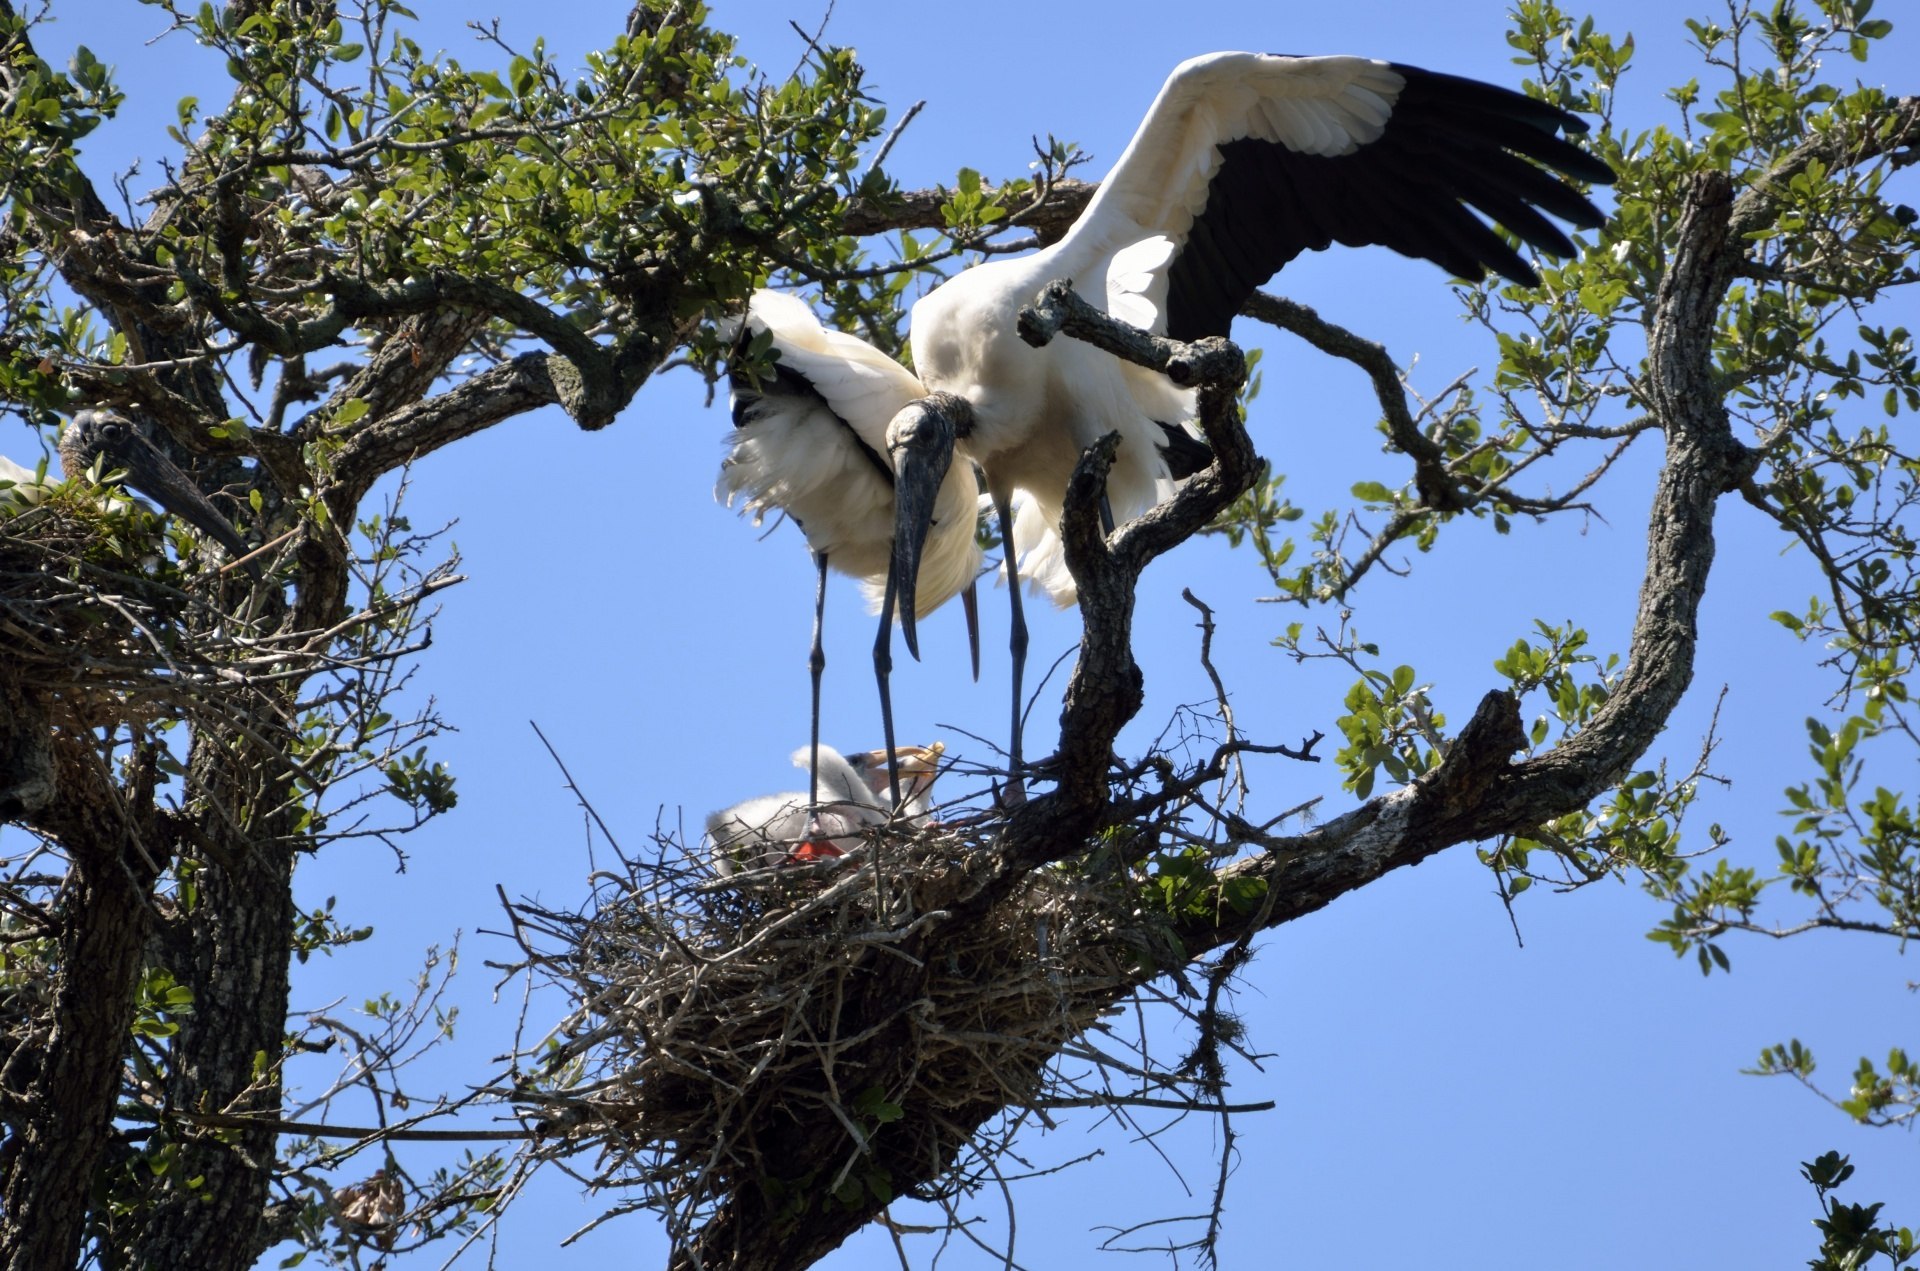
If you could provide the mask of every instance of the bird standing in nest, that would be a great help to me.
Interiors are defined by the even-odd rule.
[[[1022,797],[1021,707],[1027,637],[1017,578],[1024,571],[1064,604],[1075,594],[1056,535],[1069,478],[1086,448],[1110,432],[1120,436],[1101,509],[1107,532],[1168,496],[1179,477],[1207,464],[1205,446],[1187,430],[1195,411],[1192,391],[1076,339],[1030,346],[1018,318],[1048,283],[1067,279],[1084,300],[1143,330],[1184,342],[1222,335],[1256,289],[1303,251],[1375,245],[1434,262],[1455,277],[1475,282],[1493,273],[1525,287],[1541,283],[1523,248],[1564,259],[1576,245],[1550,218],[1591,228],[1605,219],[1578,187],[1613,181],[1608,165],[1560,136],[1587,130],[1580,118],[1504,88],[1376,59],[1221,52],[1185,61],[1173,71],[1107,178],[1064,236],[1029,255],[988,260],[950,278],[915,304],[910,321],[914,374],[882,372],[885,355],[846,335],[823,347],[807,374],[814,385],[830,378],[836,361],[924,388],[918,400],[835,404],[835,412],[863,435],[909,436],[915,444],[890,451],[896,521],[883,594],[894,598],[908,650],[913,651],[928,520],[920,514],[955,467],[978,464],[1000,524],[1011,606],[1012,721],[1006,803]],[[883,623],[875,661],[884,664],[890,632]],[[1025,494],[1022,524],[1012,514],[1015,492]]]

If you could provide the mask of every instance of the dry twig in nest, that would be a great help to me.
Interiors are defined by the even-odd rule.
[[[986,850],[997,822],[926,827],[910,836],[877,831],[859,853],[814,865],[763,869],[718,882],[666,838],[656,858],[605,874],[587,910],[562,914],[525,902],[509,907],[527,971],[561,988],[572,1008],[541,1049],[526,1055],[514,1097],[550,1136],[539,1154],[563,1163],[594,1152],[595,1166],[579,1171],[592,1186],[629,1189],[636,1198],[614,1210],[655,1209],[683,1240],[734,1190],[752,1186],[799,1207],[826,1196],[889,1198],[911,1179],[941,1179],[915,1196],[944,1201],[990,1177],[1016,1123],[1051,1105],[1204,1104],[1192,1080],[1135,1055],[1128,1063],[1106,1062],[1115,1046],[1087,1042],[1087,1033],[1142,983],[1164,936],[1140,913],[1124,871],[1100,881],[1088,867],[1040,870],[987,916],[955,924],[945,906],[969,887],[966,858]],[[791,1163],[820,1158],[819,1143],[836,1140],[836,1168],[793,1175]],[[1064,1050],[1087,1062],[1070,1078],[1053,1063]]]

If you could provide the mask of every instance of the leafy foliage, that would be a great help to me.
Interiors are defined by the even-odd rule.
[[[146,514],[59,491],[12,529],[58,515],[87,528],[60,577],[133,576],[185,601],[206,685],[246,684],[245,710],[197,717],[181,700],[62,725],[162,845],[137,906],[157,927],[125,989],[119,1137],[97,1171],[86,1234],[100,1262],[140,1262],[145,1235],[270,1171],[277,1230],[314,1260],[346,1267],[480,1228],[523,1179],[487,1150],[416,1180],[386,1157],[374,1178],[340,1186],[349,1148],[204,1118],[208,1108],[281,1109],[286,1003],[256,992],[257,1041],[220,1058],[213,950],[272,966],[367,938],[332,902],[298,912],[282,877],[235,888],[240,867],[364,835],[387,843],[458,803],[454,776],[426,745],[439,721],[393,708],[433,592],[454,578],[397,506],[363,507],[377,478],[503,419],[556,402],[585,427],[602,427],[675,356],[711,371],[722,349],[709,323],[771,276],[815,286],[842,326],[901,352],[900,310],[914,289],[973,255],[1012,250],[1079,154],[1049,139],[1032,178],[994,182],[965,167],[917,221],[866,151],[887,125],[850,51],[819,46],[789,79],[759,75],[699,5],[647,0],[578,76],[488,29],[482,58],[426,53],[396,0],[197,5],[151,0],[183,37],[221,54],[232,87],[223,102],[182,99],[172,112],[181,156],[142,224],[116,222],[79,169],[76,145],[123,104],[106,68],[84,48],[63,72],[32,53],[30,24],[0,0],[0,409],[41,427],[79,403],[121,405],[153,419],[264,545],[274,584],[250,595],[196,564],[184,535],[166,552]],[[1213,526],[1256,557],[1280,600],[1338,620],[1290,622],[1275,643],[1289,657],[1331,659],[1351,672],[1334,761],[1355,800],[1439,784],[1464,746],[1408,653],[1358,634],[1360,584],[1477,519],[1506,535],[1544,518],[1593,512],[1629,453],[1660,433],[1648,345],[1696,176],[1730,174],[1740,269],[1711,330],[1714,386],[1747,462],[1728,489],[1818,571],[1821,595],[1782,597],[1775,618],[1832,671],[1832,708],[1808,721],[1809,775],[1786,790],[1775,861],[1697,860],[1726,844],[1720,826],[1684,833],[1685,817],[1711,773],[1712,736],[1691,766],[1620,764],[1586,804],[1486,840],[1479,852],[1509,902],[1532,888],[1635,876],[1669,914],[1649,936],[1708,971],[1731,968],[1726,935],[1830,927],[1910,938],[1920,917],[1920,838],[1896,772],[1915,743],[1908,680],[1920,642],[1914,527],[1920,465],[1901,429],[1920,407],[1920,361],[1897,304],[1917,275],[1915,213],[1885,195],[1917,123],[1880,90],[1840,82],[1893,29],[1868,0],[1730,4],[1725,21],[1688,23],[1707,75],[1671,89],[1672,121],[1642,131],[1614,117],[1634,48],[1543,0],[1519,0],[1510,42],[1540,97],[1598,120],[1586,142],[1620,174],[1614,217],[1533,291],[1495,283],[1459,290],[1499,357],[1484,383],[1463,376],[1426,392],[1376,347],[1383,456],[1336,508],[1295,508],[1273,471]],[[1185,801],[1148,827],[1106,826],[1084,861],[1120,873],[1156,933],[1132,968],[1144,979],[1264,922],[1280,895],[1260,856],[1294,864],[1301,849],[1199,798],[1239,741],[1230,735],[1199,775],[1143,764],[1126,793],[1144,808],[1149,771]],[[1540,622],[1486,655],[1525,713],[1521,758],[1545,757],[1587,735],[1624,694],[1629,666],[1571,619]],[[374,994],[353,1020],[313,1020],[295,1049],[351,1048],[355,1088],[385,1116],[417,1102],[399,1072],[454,1029],[435,964],[408,995]],[[49,978],[67,972],[89,915],[58,876],[21,876],[0,967],[9,1057],[44,1041]],[[1805,1167],[1821,1198],[1822,1267],[1913,1258],[1912,1236],[1830,1196],[1852,1170],[1832,1153]],[[818,1171],[770,1183],[776,1213],[872,1213],[909,1181],[864,1163],[810,1196]],[[1863,1122],[1910,1120],[1920,1073],[1898,1048],[1858,1067],[1840,1108]],[[914,1112],[876,1084],[851,1094],[849,1133],[864,1148]],[[1796,1040],[1763,1051],[1757,1072],[1813,1083],[1813,1053]],[[854,205],[891,223],[884,248],[845,229]],[[1189,831],[1199,808],[1228,848]],[[563,1066],[515,1093],[565,1083]]]
[[[1802,1174],[1814,1187],[1824,1215],[1813,1223],[1823,1237],[1818,1255],[1807,1264],[1817,1271],[1850,1271],[1870,1265],[1883,1255],[1893,1269],[1906,1265],[1920,1257],[1920,1245],[1910,1229],[1877,1226],[1883,1201],[1865,1205],[1841,1202],[1830,1194],[1851,1178],[1855,1171],[1847,1157],[1831,1151],[1802,1164]]]

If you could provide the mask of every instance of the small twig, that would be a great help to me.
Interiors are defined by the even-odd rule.
[[[529,724],[563,775],[568,790],[573,794],[580,805],[598,827],[616,852],[620,851],[618,841],[591,802],[580,789],[561,757],[535,721],[529,720]],[[598,870],[593,859],[591,838],[588,844],[590,870]]]
[[[536,1137],[536,1132],[528,1129],[489,1131],[438,1130],[414,1130],[377,1127],[348,1127],[309,1122],[285,1121],[270,1117],[168,1109],[161,1112],[156,1121],[176,1120],[210,1129],[269,1129],[276,1133],[322,1138],[349,1139],[368,1143],[383,1141],[461,1142],[476,1141],[527,1141]],[[445,1115],[437,1110],[427,1116]]]

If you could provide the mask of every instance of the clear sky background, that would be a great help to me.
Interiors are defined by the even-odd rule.
[[[1796,1266],[1813,1254],[1815,1203],[1797,1163],[1837,1147],[1861,1166],[1851,1199],[1890,1201],[1889,1217],[1920,1224],[1920,1164],[1909,1136],[1860,1129],[1793,1085],[1739,1075],[1765,1045],[1798,1036],[1818,1050],[1828,1084],[1843,1089],[1855,1058],[1912,1040],[1911,970],[1892,943],[1859,936],[1730,941],[1734,973],[1707,978],[1643,936],[1664,913],[1630,884],[1527,894],[1517,908],[1523,948],[1471,848],[1462,846],[1266,936],[1237,1001],[1263,1062],[1235,1068],[1233,1095],[1278,1108],[1240,1121],[1240,1157],[1229,1195],[1223,1266],[1560,1268]],[[453,1089],[494,1072],[519,995],[493,1002],[486,960],[508,957],[494,887],[568,908],[586,895],[584,820],[527,722],[536,720],[627,846],[744,797],[801,786],[786,756],[806,739],[811,572],[800,536],[786,525],[764,540],[710,494],[729,421],[685,371],[660,377],[609,430],[587,435],[553,409],[466,440],[416,467],[407,510],[420,528],[450,521],[471,581],[449,593],[418,683],[459,730],[433,748],[459,775],[460,807],[405,843],[405,869],[379,844],[344,844],[300,868],[302,902],[338,895],[345,920],[377,926],[376,939],[296,972],[296,1010],[335,1009],[410,983],[423,950],[463,934],[460,1039],[436,1069]],[[927,102],[889,160],[904,185],[932,185],[968,164],[993,177],[1024,172],[1034,135],[1078,140],[1103,174],[1176,61],[1212,49],[1365,54],[1515,84],[1502,3],[978,3],[942,6],[842,0],[825,39],[858,47],[871,91],[895,110]],[[1453,526],[1406,580],[1375,572],[1355,598],[1355,624],[1394,662],[1411,662],[1456,727],[1497,679],[1490,664],[1538,618],[1587,626],[1596,650],[1626,652],[1654,459],[1651,449],[1628,460],[1597,497],[1604,518],[1520,525],[1506,538],[1477,523]],[[1732,860],[1771,869],[1781,786],[1805,778],[1803,721],[1830,688],[1768,612],[1798,606],[1815,587],[1809,566],[1738,501],[1726,500],[1696,684],[1658,749],[1688,765],[1723,683],[1721,789],[1704,794],[1690,827],[1726,826]],[[1334,730],[1349,675],[1292,663],[1268,645],[1287,622],[1338,619],[1260,603],[1271,589],[1253,556],[1204,540],[1154,565],[1141,586],[1138,650],[1149,698],[1121,749],[1138,754],[1178,705],[1209,700],[1184,585],[1217,610],[1216,655],[1244,731],[1271,743]],[[1213,1171],[1211,1133],[1196,1119],[1155,1150],[1087,1112],[1021,1144],[1036,1166],[1098,1150],[1094,1163],[1017,1187],[1017,1261],[1035,1269],[1084,1264],[1106,1226],[1202,1210]],[[1380,451],[1375,406],[1357,370],[1243,323],[1240,338],[1268,348],[1252,433],[1309,513],[1340,503],[1356,480],[1403,481],[1408,464]],[[159,180],[175,98],[224,99],[219,61],[164,29],[163,15],[127,0],[57,0],[39,50],[58,64],[81,42],[116,67],[129,104],[88,146],[96,183],[141,158],[135,189]],[[1294,263],[1272,287],[1387,345],[1430,393],[1494,355],[1462,322],[1439,269],[1381,252],[1323,254]],[[982,683],[968,682],[958,611],[922,625],[923,663],[901,662],[894,687],[902,741],[1003,739],[1005,596],[985,592]],[[557,1242],[608,1205],[553,1173],[513,1208],[499,1237],[499,1265],[562,1269],[659,1265],[666,1243],[646,1217],[627,1217],[562,1250]],[[499,13],[507,40],[525,48],[540,34],[564,67],[617,32],[625,4],[420,0],[424,35],[472,66],[498,61],[460,22]],[[1680,17],[1725,15],[1714,1],[1608,0],[1593,9],[1600,28],[1635,36],[1640,56],[1619,113],[1638,128],[1673,118],[1661,91],[1698,73]],[[850,583],[836,579],[829,605],[826,740],[847,750],[880,744],[868,653],[874,629]],[[712,19],[777,78],[791,70],[821,12],[800,0],[718,0]],[[1323,819],[1353,806],[1330,767],[1255,761],[1256,821],[1319,793]],[[1900,28],[1864,73],[1898,91],[1920,91],[1912,14],[1883,3]],[[1077,640],[1077,614],[1037,612],[1032,663],[1044,669]],[[843,1269],[896,1265],[886,1239],[869,1230],[824,1264]],[[1057,679],[1035,712],[1028,753],[1047,753],[1057,712]],[[989,1244],[1005,1237],[1003,1203],[985,1194],[971,1207]],[[957,1270],[1000,1263],[958,1246],[940,1264]],[[0,435],[0,450],[28,459],[32,439]],[[934,1245],[920,1236],[907,1249],[925,1267]]]

